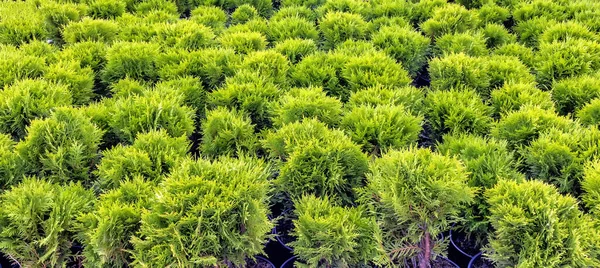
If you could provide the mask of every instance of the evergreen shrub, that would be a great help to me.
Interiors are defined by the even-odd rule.
[[[421,24],[420,27],[425,34],[433,38],[437,38],[445,34],[452,33],[461,33],[470,30],[475,30],[479,23],[479,19],[476,12],[468,10],[463,6],[456,4],[446,4],[448,5],[434,9],[431,18]]]
[[[579,77],[568,78],[554,83],[552,87],[552,98],[556,105],[558,112],[562,115],[572,114],[584,107],[587,103],[596,98],[600,97],[600,77],[589,75],[577,76]]]
[[[67,24],[62,31],[62,36],[65,42],[69,44],[85,41],[112,43],[116,38],[118,30],[118,25],[114,21],[97,19],[84,18],[83,20]]]
[[[106,65],[102,73],[102,79],[106,84],[111,83],[127,77],[139,80],[155,81],[158,77],[157,62],[159,51],[158,45],[148,43],[134,42],[119,42],[112,45],[107,52],[106,61]]]
[[[414,115],[421,115],[425,112],[424,107],[424,100],[425,96],[423,90],[412,86],[408,86],[396,88],[391,88],[380,86],[374,86],[352,93],[348,101],[344,107],[351,108],[364,105],[371,106],[385,105],[402,106],[407,110]]]
[[[495,117],[499,118],[510,112],[517,111],[524,106],[537,106],[546,110],[554,110],[554,103],[552,100],[550,92],[543,91],[535,87],[535,84],[517,83],[512,83],[510,84],[506,84],[500,88],[492,91],[490,101],[491,105],[493,108]]]
[[[216,158],[223,155],[236,156],[246,154],[251,154],[255,153],[258,144],[257,139],[254,133],[254,127],[248,117],[239,112],[222,107],[208,112],[206,118],[202,123],[202,142],[200,146],[200,150],[203,155],[212,158]]]
[[[599,126],[600,124],[600,98],[596,98],[584,106],[578,111],[577,110],[576,116],[583,125],[595,126]]]
[[[271,42],[276,42],[291,38],[310,39],[318,41],[319,37],[319,33],[313,22],[303,18],[299,17],[289,17],[276,20],[271,20],[268,25],[268,37]]]
[[[409,71],[409,74],[413,77],[419,74],[421,70],[426,63],[430,50],[430,40],[418,32],[408,27],[388,26],[387,27],[383,27],[377,32],[373,34],[372,39],[373,44],[378,48],[384,51],[398,62]]]
[[[369,33],[369,28],[368,24],[361,15],[352,13],[342,12],[332,12],[327,13],[319,22],[319,27],[323,40],[323,46],[327,49],[331,49],[343,42],[347,40],[355,40],[368,38],[367,37]]]
[[[305,118],[315,118],[331,127],[337,126],[340,122],[342,118],[342,103],[336,98],[327,96],[325,92],[320,88],[316,87],[308,88],[293,88],[283,95],[273,106],[273,121],[275,126],[280,127],[285,124],[301,121]]]
[[[305,57],[316,52],[317,50],[317,45],[314,40],[308,39],[288,39],[283,41],[276,43],[274,49],[281,54],[287,57],[287,58],[291,64],[296,64],[299,62]]]
[[[591,161],[585,166],[583,179],[581,183],[584,192],[581,197],[583,202],[589,210],[594,215],[600,215],[600,162],[596,161]]]
[[[247,54],[255,51],[264,50],[268,43],[265,37],[261,33],[255,32],[227,32],[219,36],[218,41],[222,48],[232,49],[240,54]]]

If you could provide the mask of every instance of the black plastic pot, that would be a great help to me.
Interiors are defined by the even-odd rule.
[[[447,262],[451,265],[457,268],[460,268],[460,266],[451,260],[445,257],[441,256],[437,256],[435,257],[443,260]]]
[[[476,260],[477,261],[480,257],[481,259],[482,254],[481,252],[479,253],[474,256],[473,257],[469,263],[467,267],[468,268],[472,268]]]
[[[293,268],[294,266],[295,260],[296,262],[297,257],[293,256],[295,257],[292,257],[287,260],[282,264],[280,268]]]
[[[266,263],[272,267],[272,268],[276,268],[276,266],[270,261],[266,258],[259,256],[257,256],[255,257],[258,262],[259,260]]]
[[[452,229],[450,229],[449,234],[450,242],[453,247],[460,253],[470,259],[471,259],[480,252],[474,254],[470,254],[466,252],[466,250],[458,246],[456,242],[455,241],[455,236],[453,236],[453,232]]]

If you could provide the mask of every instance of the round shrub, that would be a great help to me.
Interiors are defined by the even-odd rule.
[[[114,19],[121,16],[122,14],[126,12],[126,3],[122,1],[114,0],[92,0],[88,5],[87,15],[95,19]]]
[[[542,182],[534,180],[520,183],[512,181],[501,181],[496,186],[485,193],[490,209],[491,214],[489,218],[494,230],[489,242],[489,247],[485,252],[493,262],[502,267],[525,266],[537,267],[573,265],[582,267],[598,265],[597,253],[593,251],[594,245],[598,243],[598,235],[593,233],[591,223],[578,208],[578,203],[576,199],[570,196],[564,196],[558,193],[555,188]],[[570,245],[570,241],[577,241],[578,246],[574,247]],[[552,231],[547,228],[553,226]]]
[[[281,85],[285,85],[289,68],[289,62],[286,57],[273,50],[267,50],[263,51],[259,51],[248,54],[244,59],[241,65],[242,69],[255,71],[258,75],[272,80],[276,84]]]
[[[178,14],[178,11],[176,3],[171,1],[165,0],[149,0],[147,1],[135,1],[134,10],[136,15],[143,15],[156,14],[160,12],[171,14]]]
[[[117,23],[107,20],[84,18],[83,20],[76,22],[72,22],[65,26],[62,32],[63,39],[67,43],[75,43],[85,41],[91,41],[109,43],[113,42],[116,38],[118,27]]]
[[[371,31],[375,34],[385,27],[398,27],[402,28],[407,27],[411,29],[412,29],[410,22],[405,18],[403,17],[397,17],[393,16],[395,17],[381,17],[374,19],[370,21]]]
[[[469,134],[444,135],[443,142],[437,145],[437,150],[442,154],[454,157],[458,157],[464,164],[469,174],[468,186],[476,188],[481,190],[476,193],[474,201],[463,213],[466,221],[463,226],[463,230],[476,242],[478,246],[482,246],[487,240],[487,236],[491,233],[491,227],[487,219],[490,213],[489,208],[484,198],[483,193],[488,189],[494,187],[499,180],[507,179],[514,180],[521,180],[523,176],[516,170],[517,164],[512,153],[507,147],[507,143],[503,141]]]
[[[254,72],[248,71],[240,71],[235,76],[228,78],[224,87],[218,89],[209,94],[207,102],[209,108],[224,107],[241,112],[248,116],[259,130],[271,125],[271,116],[269,110],[270,103],[276,101],[281,94],[279,88],[267,79]]]
[[[412,81],[407,71],[403,69],[401,64],[396,63],[394,60],[383,53],[375,53],[370,55],[366,55],[349,58],[342,69],[342,76],[351,91],[357,91],[372,86],[381,85],[387,87],[395,87],[408,86]]]
[[[46,40],[48,33],[45,24],[45,17],[39,12],[37,12],[34,2],[16,1],[12,1],[8,2],[4,2],[0,4],[0,44],[6,44],[15,45],[15,46],[35,40]]]
[[[531,69],[534,65],[534,54],[532,49],[520,44],[516,43],[509,43],[511,44],[506,44],[499,47],[494,50],[492,54],[497,55],[512,56],[517,58],[523,63]]]
[[[174,137],[186,136],[187,137],[191,135],[194,129],[194,110],[184,105],[181,95],[174,96],[167,94],[163,94],[159,91],[150,91],[141,96],[136,95],[126,98],[116,100],[114,104],[114,108],[109,124],[111,129],[117,136],[119,140],[128,143],[132,143],[139,132],[140,133],[163,129],[170,135]]]
[[[445,34],[437,38],[434,49],[435,54],[439,56],[455,54],[460,53],[470,56],[483,56],[488,54],[486,44],[486,40],[483,34],[479,33],[472,33],[466,32],[464,33],[453,33]]]
[[[271,156],[282,157],[286,160],[280,166],[279,175],[274,182],[277,191],[294,200],[308,194],[313,194],[319,197],[329,196],[334,202],[344,204],[353,204],[356,196],[355,188],[363,185],[364,177],[368,169],[368,161],[366,155],[362,153],[359,146],[355,144],[340,130],[331,130],[316,119],[306,119],[301,122],[287,124],[275,132],[267,134],[264,145]]]
[[[562,115],[572,114],[579,110],[592,100],[596,98],[600,97],[600,77],[589,75],[577,76],[579,77],[568,78],[554,83],[552,89],[552,98],[556,104],[558,112]]]
[[[432,17],[420,25],[420,27],[425,34],[433,38],[437,38],[445,34],[452,33],[458,33],[465,32],[469,30],[474,30],[477,26],[479,22],[479,19],[474,11],[471,11],[460,5],[454,4],[449,4],[435,9],[434,9]]]
[[[326,1],[324,0],[282,0],[280,4],[282,8],[298,6],[306,7],[311,8],[315,8],[320,6]]]
[[[44,77],[48,80],[60,84],[67,85],[72,97],[73,104],[78,105],[87,105],[95,95],[94,88],[95,75],[93,70],[89,67],[81,67],[80,63],[74,60],[69,61],[60,61],[49,66]]]
[[[351,108],[361,106],[383,106],[387,105],[402,106],[407,110],[414,115],[424,114],[424,93],[421,89],[411,86],[395,88],[390,88],[379,86],[374,86],[355,92],[353,92],[345,106],[346,107]]]
[[[342,70],[347,59],[346,55],[335,54],[329,53],[317,52],[307,56],[291,69],[290,76],[295,85],[301,87],[320,86],[331,96],[340,97],[343,102],[349,93],[347,89],[342,86],[341,75]]]
[[[517,111],[510,112],[502,117],[493,128],[491,133],[493,137],[507,141],[511,149],[515,149],[521,146],[527,146],[532,141],[538,138],[541,133],[553,128],[566,131],[570,128],[575,127],[575,123],[567,118],[559,116],[553,110],[547,110],[537,106],[523,106]]]
[[[246,23],[247,22],[251,20],[259,17],[258,11],[251,5],[247,4],[245,4],[237,7],[234,12],[231,13],[231,23],[235,25],[236,24]]]
[[[249,118],[234,110],[229,110],[225,108],[218,108],[207,113],[207,117],[202,123],[202,132],[203,136],[200,148],[201,153],[206,156],[212,158],[216,158],[223,155],[236,156],[248,153],[253,154],[257,148],[257,140],[254,134],[254,127]]]
[[[570,39],[583,39],[591,41],[598,41],[600,38],[597,34],[591,31],[585,26],[579,23],[571,21],[566,22],[554,24],[545,29],[543,33],[539,38],[540,42],[552,43],[553,42],[562,42],[566,41]]]
[[[406,261],[428,266],[435,255],[446,251],[440,235],[459,219],[459,214],[473,199],[475,189],[468,186],[468,174],[464,167],[459,160],[431,152],[427,149],[411,149],[402,151],[393,150],[374,160],[370,166],[371,172],[367,179],[367,186],[361,193],[361,203],[369,205],[382,233],[383,248],[389,257],[390,265],[398,265]],[[408,247],[415,248],[402,254],[394,254]]]
[[[478,16],[481,24],[487,24],[492,23],[501,24],[507,21],[511,16],[511,11],[507,8],[498,5],[494,3],[488,3],[481,6],[478,10]]]
[[[322,5],[315,9],[318,17],[321,18],[325,17],[328,13],[341,12],[350,13],[360,15],[364,17],[369,16],[370,10],[369,4],[368,2],[353,0],[326,0]]]
[[[53,1],[40,1],[38,8],[39,15],[43,16],[45,21],[45,25],[48,40],[38,39],[40,41],[48,42],[49,39],[51,43],[63,44],[61,32],[65,26],[72,22],[78,22],[87,12],[86,8],[89,9],[84,4],[72,3],[66,3],[64,2],[60,3]]]
[[[331,49],[344,41],[352,39],[365,39],[369,32],[368,24],[360,15],[351,13],[341,12],[328,12],[319,22],[319,26],[323,39],[323,47],[327,49]]]
[[[287,7],[282,7],[271,17],[271,21],[275,21],[284,19],[289,18],[301,18],[311,22],[315,22],[317,18],[314,10],[304,6],[285,6]]]
[[[218,32],[224,29],[227,21],[227,14],[221,8],[212,6],[200,6],[191,12],[190,20],[194,21],[200,24],[207,26],[211,28],[215,31]]]
[[[155,39],[163,48],[179,48],[189,50],[197,50],[212,46],[215,42],[215,35],[210,28],[192,21],[186,20],[182,20],[175,23],[158,24],[154,26],[156,31],[156,35]]]
[[[341,124],[342,128],[347,132],[354,142],[362,146],[363,151],[375,155],[377,155],[390,149],[401,149],[416,144],[417,140],[422,129],[422,117],[413,115],[402,106],[386,105],[380,105],[376,106],[359,106],[352,108],[349,112],[345,114]]]
[[[97,161],[98,155],[98,148],[103,132],[86,117],[81,111],[70,108],[56,108],[49,118],[33,120],[27,130],[28,134],[24,140],[17,144],[15,149],[25,164],[24,170],[28,174],[46,178],[51,181],[61,182],[78,181],[89,182],[91,169]]]
[[[175,95],[182,95],[184,105],[195,110],[195,115],[196,122],[204,117],[206,105],[207,93],[198,78],[190,76],[183,76],[185,77],[161,81],[155,85],[155,90],[168,92],[171,91]]]
[[[372,39],[375,46],[384,51],[404,66],[412,77],[417,76],[427,61],[427,57],[429,54],[429,50],[430,40],[416,31],[408,27],[382,27],[378,32],[373,34]]]
[[[123,182],[119,188],[109,191],[101,195],[95,205],[93,212],[82,215],[79,220],[85,228],[83,234],[85,245],[83,252],[85,265],[96,266],[109,266],[120,267],[131,265],[133,261],[131,254],[133,247],[131,240],[138,232],[140,228],[142,211],[150,207],[150,201],[154,195],[154,190],[152,185],[138,178]]]
[[[108,84],[127,77],[132,78],[137,80],[154,81],[158,78],[158,72],[156,64],[159,53],[159,49],[158,45],[148,43],[134,42],[120,42],[114,44],[107,52],[106,60],[107,58],[106,66],[102,73],[102,80]]]
[[[314,267],[319,267],[319,264],[329,266],[353,266],[368,265],[381,259],[383,253],[378,246],[381,242],[381,235],[374,219],[367,216],[365,211],[361,208],[346,208],[334,205],[327,197],[319,198],[312,196],[304,196],[295,203],[295,212],[297,219],[293,221],[294,229],[292,235],[296,237],[296,241],[290,243],[299,259]]]
[[[231,49],[235,51],[240,54],[247,54],[255,51],[264,50],[268,43],[265,37],[261,33],[255,32],[227,32],[219,36],[218,41],[222,47],[227,49]]]
[[[523,44],[529,47],[534,48],[538,46],[539,42],[540,35],[549,27],[557,23],[553,18],[540,17],[533,19],[519,22],[513,27],[513,31],[515,32],[518,37],[519,41]]]
[[[576,116],[583,125],[594,126],[599,126],[600,124],[600,98],[596,98],[587,104],[577,111]]]
[[[155,196],[160,198],[151,198],[150,209],[142,213],[142,219],[139,233],[132,240],[134,247],[132,254],[136,264],[144,266],[163,267],[182,265],[187,266],[226,266],[230,264],[243,267],[246,259],[259,254],[264,254],[263,249],[273,225],[267,216],[269,212],[268,200],[269,196],[269,172],[264,162],[245,157],[241,159],[222,158],[218,161],[210,162],[202,160],[185,162],[178,168],[157,188]]]
[[[72,105],[72,100],[71,95],[67,87],[64,85],[54,83],[43,80],[32,80],[28,79],[19,81],[1,91],[0,92],[0,131],[13,137],[18,140],[26,137],[26,128],[32,120],[49,116],[52,110],[58,107]]]
[[[583,191],[581,198],[583,202],[589,210],[589,211],[595,215],[600,215],[600,161],[591,161],[585,166],[583,179],[581,183]]]
[[[429,63],[429,72],[431,79],[431,88],[446,90],[453,88],[464,87],[472,88],[481,93],[487,92],[490,86],[490,79],[488,69],[488,62],[484,58],[472,57],[461,53],[459,54],[454,54],[439,58],[432,59]]]
[[[516,57],[496,55],[493,55],[486,58],[485,57],[488,67],[487,71],[490,79],[490,88],[493,89],[501,87],[506,84],[519,83],[527,83],[525,84],[535,83],[535,77],[531,73],[529,68],[525,65]],[[489,95],[489,92],[485,92],[486,96]]]
[[[554,110],[554,104],[551,98],[551,94],[536,88],[534,84],[516,83],[511,84],[506,84],[500,88],[492,91],[490,101],[494,111],[494,116],[498,118],[510,112],[517,111],[524,106],[537,106],[545,110]]]
[[[342,108],[342,103],[336,98],[327,96],[322,88],[314,87],[308,88],[293,88],[281,97],[277,103],[275,103],[272,112],[274,125],[278,127],[293,122],[301,121],[305,118],[315,118],[331,127],[337,126],[341,122]]]
[[[77,218],[82,214],[91,212],[95,198],[94,193],[77,184],[71,184],[63,186],[39,179],[29,178],[0,196],[0,221],[2,228],[0,232],[0,249],[26,267],[66,266],[72,257],[77,257],[77,253],[72,253],[71,244],[81,242],[77,237],[79,231]]]
[[[275,42],[281,41],[287,39],[296,38],[318,40],[319,34],[313,22],[307,20],[299,17],[290,17],[277,20],[271,20],[268,25],[268,37],[270,41]]]
[[[120,187],[123,182],[139,177],[145,181],[157,184],[162,180],[163,176],[167,175],[186,155],[190,146],[189,141],[185,136],[175,138],[168,135],[164,130],[137,134],[135,142],[130,146],[126,146],[118,145],[110,149],[103,152],[103,157],[97,167],[95,174],[98,178],[97,187],[101,191],[106,191]]]
[[[125,78],[115,83],[111,84],[110,89],[113,100],[118,99],[125,98],[133,96],[143,96],[148,89],[142,82],[128,78]]]
[[[227,28],[224,32],[258,32],[266,36],[268,35],[269,28],[268,27],[268,21],[262,17],[258,17],[256,18],[248,21],[248,22],[241,24],[233,25]]]
[[[156,22],[149,22],[148,19],[127,13],[120,17],[116,19],[119,26],[119,30],[117,38],[119,41],[134,42],[150,42],[156,35],[156,29],[154,24],[161,23],[174,23],[178,20],[174,19],[157,20]]]
[[[433,137],[438,139],[443,135],[448,133],[452,134],[465,133],[484,135],[488,133],[492,125],[491,108],[482,102],[481,98],[475,91],[468,89],[452,89],[448,91],[438,91],[430,92],[425,99],[426,114],[426,118],[431,128]]]
[[[366,56],[376,54],[378,51],[374,45],[370,42],[365,40],[347,40],[336,47],[331,53],[336,54],[340,56],[346,56],[344,57],[349,58],[348,56],[356,57],[359,56]],[[384,52],[379,54],[387,56]]]
[[[578,135],[573,132],[566,132],[556,129],[550,129],[540,134],[537,139],[531,142],[529,146],[525,148],[523,153],[522,168],[528,177],[538,179],[555,185],[561,193],[568,193],[575,194],[574,188],[576,183],[578,183],[582,175],[582,165],[578,155],[577,147],[579,144]]]
[[[492,49],[516,42],[516,37],[507,30],[504,26],[496,24],[488,24],[482,29],[482,33],[485,40],[486,46],[491,49]]]
[[[304,57],[313,53],[317,50],[317,45],[314,40],[308,39],[289,39],[282,41],[275,44],[274,50],[287,57],[291,64],[296,64],[301,61]]]
[[[542,43],[539,51],[536,55],[535,60],[536,79],[542,88],[549,89],[554,81],[580,75],[590,74],[600,69],[600,43],[593,41],[570,39],[564,42]]]
[[[413,4],[410,11],[408,15],[414,25],[418,25],[425,21],[429,19],[433,16],[435,10],[439,9],[438,8],[446,6],[448,2],[447,0],[422,0]]]
[[[47,64],[43,58],[25,54],[22,52],[13,48],[1,47],[0,50],[0,88],[7,86],[18,80],[33,78],[31,79],[42,77],[47,68]]]
[[[364,13],[369,19],[374,20],[384,17],[392,18],[406,17],[410,14],[411,4],[406,1],[384,0],[378,0],[369,2],[370,6]]]
[[[22,177],[22,169],[20,160],[14,149],[16,143],[11,136],[4,134],[0,134],[0,192],[7,189],[21,181]]]
[[[98,73],[103,69],[106,62],[107,47],[103,43],[97,42],[81,42],[79,43],[71,44],[63,48],[58,55],[59,59],[66,61],[70,61],[73,60],[79,62],[82,68],[89,67],[95,72]]]

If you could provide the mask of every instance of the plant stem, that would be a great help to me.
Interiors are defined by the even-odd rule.
[[[431,256],[430,247],[430,235],[428,231],[425,231],[424,234],[421,244],[423,248],[423,252],[421,257],[420,258],[419,263],[419,267],[422,268],[429,268],[430,266],[430,254]]]

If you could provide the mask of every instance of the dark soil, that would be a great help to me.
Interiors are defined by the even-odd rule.
[[[496,266],[491,261],[487,259],[482,257],[478,257],[474,262],[472,266],[474,268],[493,268]]]
[[[434,268],[457,268],[457,266],[447,259],[439,257],[437,257],[432,263],[431,267]]]
[[[474,256],[478,253],[480,252],[480,248],[477,247],[474,240],[472,240],[468,239],[464,233],[457,231],[452,231],[452,235],[451,238],[455,244],[458,249],[472,256]]]
[[[256,258],[256,261],[249,259],[246,262],[246,266],[244,267],[251,268],[274,268],[276,267],[272,264],[260,258]]]

